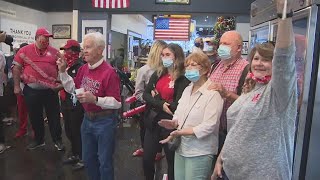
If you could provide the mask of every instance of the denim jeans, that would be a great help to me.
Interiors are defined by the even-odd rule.
[[[85,114],[81,127],[82,149],[82,156],[86,169],[88,176],[90,180],[114,180],[113,156],[115,144],[115,134],[117,122],[116,118],[117,118],[116,114],[112,115],[108,115],[104,117],[94,118],[96,119],[89,119]]]
[[[175,180],[208,180],[211,175],[212,167],[212,163],[214,156],[212,155],[205,155],[193,157],[184,157],[177,153],[175,153],[174,168],[174,172]]]

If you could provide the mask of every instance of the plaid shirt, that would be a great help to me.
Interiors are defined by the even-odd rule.
[[[220,62],[214,70],[210,76],[210,80],[213,82],[222,84],[224,88],[228,91],[235,93],[237,93],[237,89],[241,75],[244,69],[248,64],[246,60],[241,57],[237,60],[231,64],[227,66],[225,66]],[[220,131],[226,131],[227,129],[227,119],[226,115],[227,109],[231,106],[232,102],[231,102],[226,99],[224,99],[225,103],[224,104],[223,110],[220,119]]]

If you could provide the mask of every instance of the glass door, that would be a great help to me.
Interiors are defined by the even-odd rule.
[[[266,22],[266,23],[261,24],[257,26],[251,28],[249,36],[249,43],[250,41],[249,47],[249,51],[256,45],[254,44],[265,42],[269,40],[270,32],[270,22]]]

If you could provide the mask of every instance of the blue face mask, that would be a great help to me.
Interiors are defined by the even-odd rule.
[[[198,69],[193,69],[191,70],[186,70],[185,73],[185,77],[192,82],[197,82],[200,78],[200,73]]]
[[[207,46],[207,50],[208,52],[212,52],[213,50],[213,46]]]
[[[167,58],[162,58],[162,62],[164,67],[168,68],[168,67],[172,66],[173,62],[173,60],[169,58],[165,59]]]
[[[231,58],[231,50],[230,46],[224,45],[220,45],[218,49],[218,54],[221,59],[222,60],[226,60]]]

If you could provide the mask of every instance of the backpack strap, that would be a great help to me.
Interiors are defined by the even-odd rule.
[[[240,78],[238,83],[237,90],[237,95],[238,95],[240,96],[242,92],[242,88],[245,81],[246,77],[248,73],[250,64],[248,64],[243,70]]]

